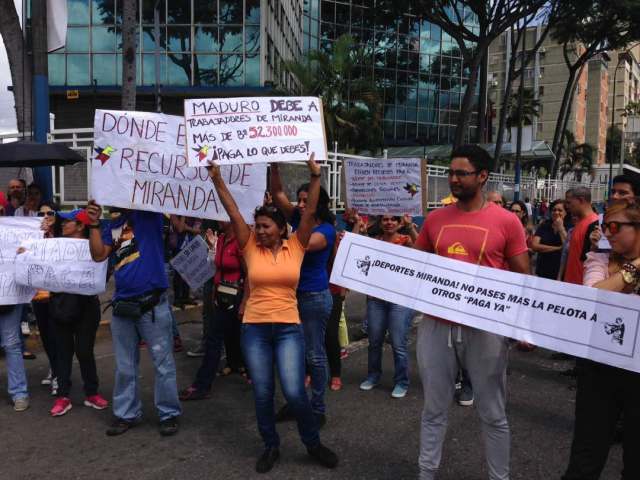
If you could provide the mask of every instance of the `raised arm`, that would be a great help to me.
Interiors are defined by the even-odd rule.
[[[308,163],[310,174],[310,178],[307,202],[296,233],[298,239],[302,245],[306,248],[308,244],[314,227],[316,223],[315,217],[320,190],[321,167],[315,161],[315,153],[312,153]]]
[[[251,231],[241,214],[235,201],[228,189],[221,175],[219,166],[211,162],[207,168],[219,198],[229,217],[240,248],[244,249],[249,239]]]
[[[86,211],[91,223],[89,227],[89,243],[91,256],[94,261],[101,262],[107,259],[111,253],[112,247],[103,243],[102,234],[100,227],[100,219],[102,215],[102,209],[94,200],[90,200],[87,206]]]
[[[288,221],[291,219],[294,213],[295,209],[294,205],[288,199],[283,189],[279,169],[278,163],[272,163],[270,166],[270,190],[273,202],[284,214]]]

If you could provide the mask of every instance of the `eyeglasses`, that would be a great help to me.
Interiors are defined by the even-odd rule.
[[[451,177],[455,176],[459,178],[465,178],[471,175],[479,174],[478,173],[478,171],[468,171],[456,169],[456,170],[452,169],[448,169],[447,172],[449,177]]]
[[[604,233],[608,230],[611,235],[616,235],[620,231],[622,226],[635,226],[640,225],[640,223],[636,222],[625,222],[611,221],[609,222],[602,222],[602,229]]]
[[[45,212],[38,212],[37,215],[39,217],[51,216],[55,216],[55,211],[47,211]]]

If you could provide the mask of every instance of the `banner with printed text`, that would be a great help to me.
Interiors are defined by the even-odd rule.
[[[43,232],[40,228],[43,219],[36,217],[0,217],[0,305],[12,305],[30,302],[37,291],[33,288],[16,283],[16,266],[15,262],[18,249],[23,241],[43,238]]]
[[[429,315],[527,342],[547,348],[640,373],[640,297],[581,286],[471,264],[353,234],[347,233],[341,242],[333,267],[331,283],[414,309]]]
[[[355,208],[360,213],[372,215],[381,215],[385,214],[398,215],[409,214],[413,216],[423,215],[426,203],[425,174],[423,162],[420,158],[368,159],[344,158],[345,180],[347,204],[349,208]]]
[[[327,160],[327,153],[321,100],[316,97],[248,97],[236,98],[185,99],[184,110],[186,129],[186,152],[190,166],[198,167],[212,160],[222,165],[267,162],[281,162],[307,160],[313,151],[317,160]]]
[[[16,257],[16,280],[18,284],[32,288],[55,292],[73,293],[83,295],[96,295],[102,293],[106,290],[107,261],[99,262],[94,262],[91,257],[89,247],[89,241],[85,239],[57,238],[50,239],[29,240],[22,242],[21,247],[25,250]]]
[[[200,236],[195,236],[191,241],[186,244],[174,258],[170,260],[171,265],[180,275],[183,280],[189,285],[190,289],[195,290],[201,287],[204,283],[215,275],[215,267],[209,255],[209,249],[204,239]]]
[[[94,150],[91,160],[91,196],[101,205],[143,210],[218,220],[229,220],[204,166],[189,167],[185,151],[186,132],[183,117],[143,112],[96,110],[94,121]],[[225,165],[221,168],[223,177],[247,222],[253,223],[252,215],[255,207],[262,204],[266,183],[266,165],[246,163],[242,165]]]

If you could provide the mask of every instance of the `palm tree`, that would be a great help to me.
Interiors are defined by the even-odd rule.
[[[334,43],[330,52],[316,50],[308,52],[304,58],[298,61],[285,61],[283,66],[297,79],[298,84],[292,93],[322,97],[328,141],[331,145],[335,140],[343,151],[356,151],[364,149],[375,151],[382,145],[382,121],[380,92],[371,75],[364,73],[371,70],[365,67],[371,64],[370,55],[348,35],[342,35]]]
[[[568,174],[573,173],[575,180],[581,182],[584,174],[592,175],[593,170],[594,152],[595,150],[593,146],[587,143],[578,144],[573,133],[565,129],[564,136],[564,142],[562,143],[561,156],[562,160],[559,169],[562,180]]]
[[[534,117],[538,117],[541,104],[539,100],[535,98],[533,90],[529,88],[525,88],[523,91],[523,101],[521,115],[523,125],[532,125]],[[510,96],[506,107],[508,112],[507,123],[507,127],[509,128],[518,126],[518,95],[517,92]]]

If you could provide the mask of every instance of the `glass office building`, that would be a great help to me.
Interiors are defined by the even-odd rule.
[[[316,49],[330,50],[332,42],[341,35],[349,34],[371,52],[372,57],[371,73],[384,92],[384,136],[386,145],[419,145],[450,144],[453,138],[469,71],[464,66],[457,43],[437,26],[408,13],[400,19],[388,18],[378,0],[304,0],[303,30],[305,50]],[[478,115],[476,110],[471,119],[470,138],[474,138]],[[472,24],[470,28],[477,29],[477,25]]]
[[[159,15],[160,84],[171,87],[210,86],[260,86],[260,0],[162,0],[158,3]],[[114,0],[68,0],[68,31],[66,48],[49,55],[49,81],[51,86],[112,86],[121,84],[121,2]],[[154,28],[154,0],[143,0],[139,2],[138,48],[137,57],[138,85],[145,86],[155,85],[156,71],[155,57],[156,43]]]

